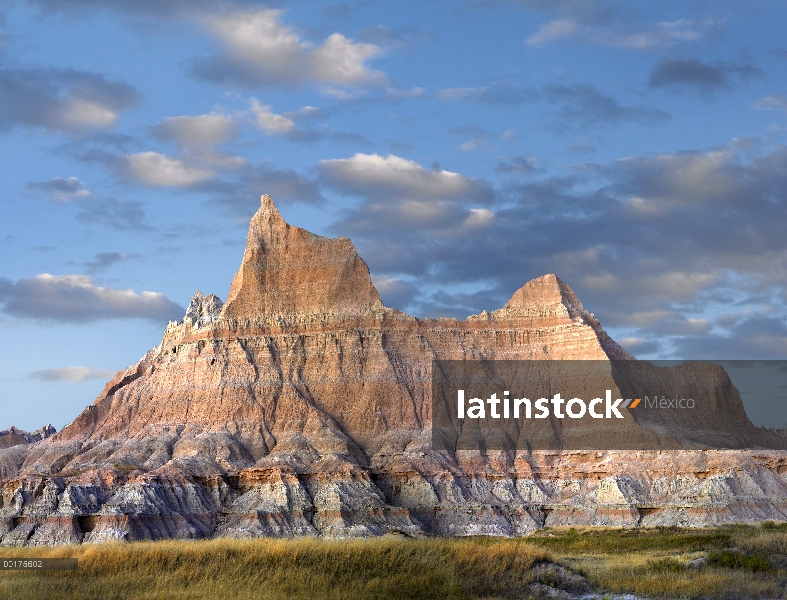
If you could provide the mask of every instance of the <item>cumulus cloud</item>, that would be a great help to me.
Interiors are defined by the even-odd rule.
[[[717,61],[710,63],[706,63],[697,59],[661,59],[652,69],[649,79],[649,87],[654,88],[692,88],[707,93],[733,88],[735,83],[762,74],[761,70],[751,65]]]
[[[70,200],[89,197],[91,193],[81,181],[76,177],[72,176],[70,177],[57,177],[46,181],[27,184],[27,188],[36,191],[41,191],[48,194],[57,202],[66,202]]]
[[[202,182],[213,179],[216,175],[215,171],[237,171],[247,166],[248,162],[244,157],[228,154],[217,149],[216,145],[233,140],[239,133],[238,117],[214,112],[204,115],[168,117],[152,128],[153,135],[160,140],[172,142],[177,145],[180,152],[178,156],[168,156],[150,151],[127,156],[118,161],[112,161],[121,172],[147,184],[177,187],[191,187]]]
[[[383,257],[381,274],[400,273],[395,265],[400,261],[405,265],[409,260],[408,255],[418,252],[415,246],[402,245],[403,240],[415,236],[418,231],[430,231],[443,238],[453,240],[467,228],[488,233],[492,214],[485,206],[494,201],[494,193],[485,182],[439,168],[428,169],[414,161],[391,155],[386,156],[357,154],[349,159],[324,160],[320,165],[320,179],[326,185],[342,193],[361,198],[361,204],[351,209],[345,209],[339,221],[333,224],[333,230],[344,235],[350,234],[359,239],[378,238],[364,250],[374,257],[373,261]],[[412,258],[421,264],[436,257],[428,253]],[[416,275],[414,270],[406,270],[401,272]]]
[[[99,74],[67,69],[0,69],[0,132],[6,132],[18,126],[30,126],[70,133],[80,133],[88,130],[112,128],[115,124],[121,111],[134,107],[139,103],[140,95],[130,84],[109,79]]]
[[[330,185],[348,194],[371,197],[420,200],[425,202],[448,199],[455,200],[467,198],[478,200],[488,200],[492,195],[488,187],[478,181],[454,172],[440,169],[433,170],[425,168],[416,162],[390,154],[385,157],[375,154],[356,153],[352,158],[324,160],[320,162],[320,172]]]
[[[125,155],[125,164],[128,175],[139,181],[154,186],[179,187],[189,187],[214,177],[214,172],[204,168],[189,166],[180,159],[151,151]]]
[[[140,295],[130,289],[122,290],[97,286],[87,275],[67,275],[57,276],[44,273],[32,278],[24,278],[14,282],[7,279],[0,279],[0,303],[5,314],[20,318],[49,320],[63,322],[85,322],[107,319],[143,318],[159,322],[177,318],[183,314],[184,309],[158,292],[143,291]]]
[[[233,118],[219,113],[203,114],[205,115],[168,117],[153,128],[154,135],[161,140],[174,142],[180,147],[187,150],[202,149],[230,140],[238,134],[238,127]]]
[[[336,84],[352,85],[374,83],[381,83],[385,80],[381,71],[370,71],[365,62],[381,53],[381,49],[377,45],[362,43],[356,43],[340,34],[334,33],[326,39],[324,43],[313,50],[310,57],[310,64],[312,75],[316,79]]]
[[[77,383],[82,381],[95,379],[106,380],[111,379],[116,373],[104,369],[96,371],[86,366],[70,366],[62,368],[48,369],[35,371],[30,374],[31,377],[42,381],[49,382],[67,381],[71,383]]]
[[[295,124],[293,120],[283,115],[273,113],[270,105],[262,105],[255,97],[251,103],[252,110],[255,116],[256,126],[262,131],[268,135],[282,135],[292,133],[295,129]]]
[[[343,86],[382,85],[386,83],[385,75],[381,71],[372,70],[367,63],[383,51],[378,45],[356,42],[338,33],[331,34],[319,45],[303,40],[297,31],[281,22],[282,10],[264,9],[215,14],[204,17],[205,26],[218,40],[224,50],[222,54],[196,59],[191,62],[193,74],[199,78],[227,85],[253,86],[262,85],[295,85],[307,82]]]

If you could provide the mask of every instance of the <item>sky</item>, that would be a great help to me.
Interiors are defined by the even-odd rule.
[[[787,5],[777,1],[739,0],[660,2],[561,0],[278,2],[236,0],[0,0],[0,429],[13,425],[31,432],[49,422],[60,430],[92,402],[110,378],[159,343],[169,320],[180,320],[196,290],[225,298],[243,253],[248,222],[264,192],[271,195],[287,222],[326,236],[349,236],[368,265],[384,303],[418,317],[466,316],[499,308],[528,280],[555,272],[626,349],[640,359],[786,359],[787,351]]]

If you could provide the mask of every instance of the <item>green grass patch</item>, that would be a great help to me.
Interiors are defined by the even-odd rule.
[[[660,527],[656,528],[629,528],[625,529],[585,528],[581,530],[558,528],[542,530],[529,538],[534,544],[550,549],[575,553],[599,553],[632,552],[663,550],[686,552],[709,550],[730,545],[732,541],[731,532],[717,529],[684,529],[672,527]]]
[[[707,565],[713,567],[719,567],[731,569],[741,569],[753,572],[763,572],[772,570],[772,565],[768,560],[760,556],[751,556],[738,552],[727,550],[716,550],[709,553],[707,557]]]

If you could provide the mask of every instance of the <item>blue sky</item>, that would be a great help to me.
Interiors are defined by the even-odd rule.
[[[787,8],[782,2],[663,2],[506,0],[471,2],[274,2],[206,0],[7,0],[0,5],[0,289],[0,429],[12,425],[31,431],[51,421],[59,430],[91,402],[114,372],[126,367],[159,342],[169,319],[179,319],[197,288],[224,299],[243,252],[246,228],[262,193],[270,193],[288,222],[328,236],[349,235],[365,259],[386,304],[418,316],[459,316],[499,308],[526,280],[557,272],[616,339],[639,358],[720,359],[787,358],[787,47]]]

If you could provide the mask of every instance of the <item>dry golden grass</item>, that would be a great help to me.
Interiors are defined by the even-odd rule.
[[[148,543],[91,545],[54,548],[21,548],[0,550],[1,557],[78,557],[79,569],[75,572],[44,572],[12,571],[0,572],[0,597],[5,598],[198,598],[330,599],[351,598],[444,598],[527,597],[527,584],[531,582],[530,569],[534,562],[548,560],[548,553],[519,540],[457,539],[395,540],[383,539],[331,541],[311,539],[289,541],[268,539],[248,541],[217,540],[192,542],[168,541]]]
[[[738,599],[745,598],[784,598],[787,590],[787,526],[732,526],[702,529],[603,529],[597,528],[545,530],[527,538],[402,539],[394,536],[365,540],[249,540],[168,541],[144,543],[1,549],[0,558],[25,557],[78,557],[78,572],[0,571],[0,598],[73,598],[186,599],[209,598],[267,599],[422,598],[530,598],[529,583],[538,581],[559,587],[569,581],[548,564],[556,562],[583,576],[599,593],[631,593],[656,598]],[[700,567],[685,566],[692,560],[711,556],[723,559]]]

